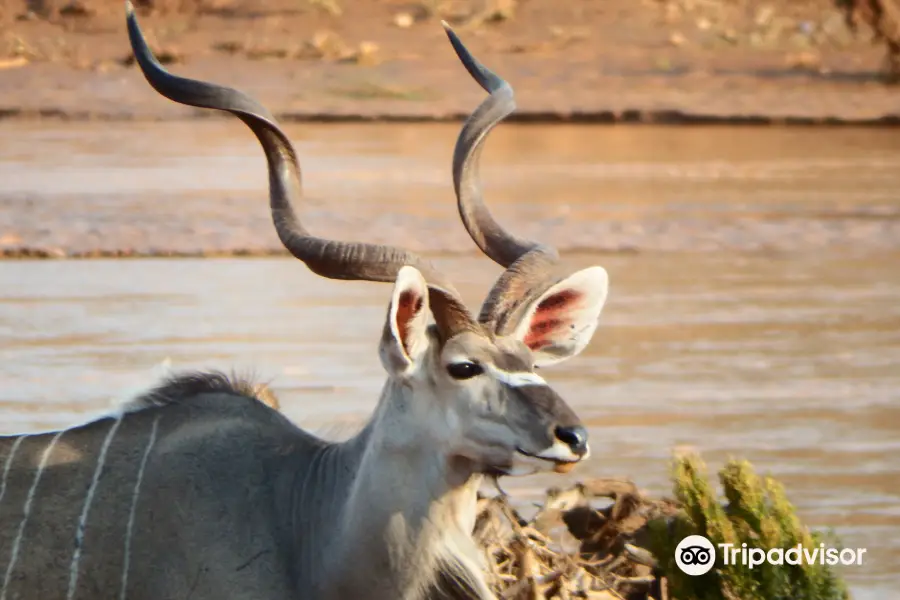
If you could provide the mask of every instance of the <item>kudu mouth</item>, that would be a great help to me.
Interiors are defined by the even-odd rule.
[[[487,474],[497,477],[504,476],[516,477],[549,472],[568,473],[584,459],[580,458],[572,460],[565,460],[554,458],[543,458],[520,449],[516,448],[510,464],[502,467],[492,467]]]
[[[528,452],[520,447],[516,447],[516,453],[525,459],[518,460],[519,464],[513,467],[519,466],[532,465],[541,470],[547,470],[548,466],[554,471],[564,473],[570,471],[579,463],[590,457],[590,445],[585,444],[583,450],[575,451],[565,444],[557,440],[547,449],[537,453]]]
[[[590,447],[585,438],[575,449],[570,444],[557,438],[550,446],[540,451],[529,451],[520,446],[515,447],[511,464],[506,467],[495,469],[495,475],[516,476],[528,475],[540,472],[554,471],[558,473],[566,473],[572,470],[576,465],[590,457]]]
[[[506,386],[511,403],[527,407],[532,416],[529,420],[543,421],[545,424],[515,445],[515,452],[518,463],[528,464],[544,472],[550,468],[559,472],[567,472],[577,464],[590,456],[589,437],[587,430],[567,403],[545,382],[539,385],[534,385],[529,381],[527,385],[517,386]]]

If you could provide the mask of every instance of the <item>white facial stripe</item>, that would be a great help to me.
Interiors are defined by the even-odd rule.
[[[547,382],[537,374],[529,372],[508,372],[491,366],[489,370],[496,379],[501,382],[512,387],[519,387],[532,385],[547,386]]]

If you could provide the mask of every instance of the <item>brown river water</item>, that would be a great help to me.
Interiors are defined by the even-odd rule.
[[[603,264],[611,275],[611,294],[593,343],[581,356],[544,373],[589,424],[594,455],[572,474],[510,479],[503,486],[521,500],[535,499],[543,488],[590,476],[628,476],[654,494],[668,493],[667,462],[675,447],[695,446],[714,469],[731,456],[750,459],[760,471],[780,478],[803,517],[814,527],[833,528],[847,547],[868,549],[863,566],[843,568],[856,598],[885,598],[900,595],[900,191],[900,135],[882,130],[507,126],[485,151],[486,188],[501,220],[517,231],[559,244],[574,267]],[[206,367],[252,372],[273,383],[286,413],[302,425],[336,438],[351,432],[371,411],[384,377],[375,351],[391,286],[322,280],[288,258],[158,259],[138,260],[0,261],[0,434],[70,426],[108,409],[112,403],[150,384],[164,361],[176,369]],[[277,247],[266,210],[264,166],[253,140],[231,121],[142,124],[0,123],[0,243],[112,248]],[[431,253],[476,308],[500,269],[474,252],[455,216],[449,184],[449,158],[458,125],[290,125],[303,161],[310,200],[305,215],[311,228],[330,236],[402,243]]]

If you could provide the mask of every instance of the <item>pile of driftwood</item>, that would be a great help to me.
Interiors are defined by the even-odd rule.
[[[663,600],[668,598],[666,579],[657,575],[656,560],[642,545],[647,542],[647,523],[658,518],[666,519],[677,512],[679,506],[671,500],[648,500],[630,481],[599,479],[582,482],[567,490],[549,489],[545,500],[531,519],[525,519],[509,503],[505,495],[479,499],[479,511],[474,537],[487,553],[490,579],[498,598],[520,600],[586,598],[594,600]]]

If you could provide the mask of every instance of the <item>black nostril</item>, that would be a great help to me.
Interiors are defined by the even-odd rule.
[[[586,450],[588,435],[586,429],[581,426],[565,427],[557,426],[554,431],[557,438],[568,446],[576,453],[582,453]]]

